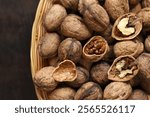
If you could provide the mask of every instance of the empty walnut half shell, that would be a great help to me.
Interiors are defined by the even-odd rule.
[[[121,56],[115,59],[113,63],[108,71],[108,79],[115,81],[128,81],[135,77],[137,74],[139,70],[139,67],[137,62],[134,57],[133,57],[129,55],[124,55],[126,56]]]
[[[102,91],[101,87],[97,84],[93,82],[88,82],[84,84],[80,87],[75,95],[74,99],[77,100],[98,100],[102,99],[103,92]]]
[[[61,62],[55,69],[52,74],[52,76],[56,81],[61,82],[70,81],[74,81],[77,77],[77,73],[75,64],[70,60],[65,60]]]
[[[83,50],[83,57],[87,60],[91,62],[96,62],[102,59],[107,52],[108,48],[108,45],[106,41],[103,37],[99,36],[95,36],[93,37],[84,45]]]
[[[137,36],[138,36],[142,29],[142,19],[136,16],[136,14],[132,13],[127,13],[129,14],[125,14],[119,17],[116,21],[113,27],[112,32],[112,37],[116,39],[117,40],[129,40],[133,39]]]

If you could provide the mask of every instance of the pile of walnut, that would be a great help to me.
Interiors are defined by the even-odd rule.
[[[57,0],[55,2],[51,8],[47,11],[43,18],[43,22],[44,26],[47,31],[40,40],[37,48],[40,56],[49,61],[49,66],[43,68],[37,72],[33,80],[36,86],[44,90],[47,94],[48,99],[79,100],[85,99],[92,100],[112,100],[119,99],[123,100],[130,99],[146,100],[150,98],[150,0]]]

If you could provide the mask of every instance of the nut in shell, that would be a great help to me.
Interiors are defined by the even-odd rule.
[[[135,58],[129,55],[124,55],[126,56],[121,56],[115,59],[113,63],[108,71],[108,79],[115,81],[128,81],[135,77],[139,71],[139,67],[137,62]]]
[[[128,99],[132,92],[132,88],[130,84],[122,82],[112,82],[106,86],[104,90],[104,95],[103,96],[105,100],[124,100]]]
[[[69,87],[61,87],[63,88],[58,88],[56,89],[52,92],[48,94],[48,99],[51,100],[73,100],[76,92],[75,91],[75,90]]]
[[[129,100],[148,100],[148,96],[143,90],[139,89],[135,89],[135,91],[134,89],[131,95],[128,99]]]
[[[51,58],[55,56],[56,55],[57,55],[58,48],[60,43],[61,42],[60,37],[57,33],[46,33],[40,40],[38,44],[38,49],[40,56],[44,57],[45,58]]]
[[[88,7],[93,4],[98,4],[98,0],[79,0],[78,9],[81,14],[84,14]]]
[[[59,26],[60,26],[64,19],[67,15],[67,13],[64,7],[58,4],[53,5],[50,9],[49,9],[45,15],[44,22],[44,24],[47,30],[49,31],[53,31],[57,30]]]
[[[82,18],[74,14],[71,14],[67,16],[64,20],[61,25],[61,31],[64,36],[72,38],[77,38],[75,39],[82,41],[80,40],[85,40],[91,37],[91,32],[83,22]]]
[[[143,25],[143,31],[147,31],[145,32],[150,31],[150,7],[146,7],[142,9],[141,10],[137,15],[138,17],[142,19]]]
[[[126,13],[129,13],[129,4],[128,0],[105,0],[105,2],[104,6],[110,17],[114,22],[118,17],[119,17]]]
[[[140,84],[143,90],[150,94],[150,54],[148,53],[142,53],[137,59],[139,66],[139,74],[138,74],[141,80],[141,84]]]
[[[83,84],[89,81],[89,73],[85,68],[81,67],[77,67],[77,77],[74,81],[66,83],[71,87],[76,88],[77,88],[81,87]]]
[[[106,41],[103,37],[99,36],[95,36],[93,37],[84,45],[83,50],[83,58],[84,58],[89,61],[94,62],[96,62],[102,59],[107,52],[108,50],[108,45]]]
[[[93,81],[98,83],[99,84],[101,85],[99,86],[104,86],[108,84],[109,82],[108,76],[107,73],[110,67],[110,65],[109,64],[105,62],[100,62],[102,63],[99,63],[95,65],[91,68],[90,74]]]
[[[150,0],[142,0],[142,5],[143,9],[145,7],[150,7]]]
[[[35,75],[33,79],[33,81],[37,87],[41,88],[46,91],[51,91],[55,89],[57,87],[58,83],[58,82],[54,80],[52,76],[52,72],[53,72],[55,68],[50,66],[51,67],[45,67],[38,71]]]
[[[68,38],[64,40],[60,43],[60,45],[58,49],[58,56],[60,61],[62,61],[67,59],[71,60],[76,63],[80,60],[82,53],[82,46],[80,42],[80,41],[77,40],[73,38]]]
[[[121,16],[116,20],[112,30],[112,37],[115,38],[115,39],[120,41],[125,40],[129,40],[133,39],[138,36],[142,29],[142,19],[136,16],[136,14],[132,13],[127,13],[129,14],[125,14]]]
[[[59,1],[66,9],[70,9],[77,10],[78,8],[78,6],[79,0],[59,0]]]
[[[145,43],[145,47],[146,51],[150,53],[150,35],[146,38]]]
[[[70,60],[65,60],[60,63],[59,64],[54,70],[52,74],[52,76],[56,81],[61,82],[66,82],[73,81],[77,78],[77,74],[76,65]]]
[[[93,82],[88,82],[84,84],[77,90],[77,91],[74,98],[76,100],[98,100],[102,99],[103,92],[102,91],[101,87],[97,84]]]
[[[130,55],[136,58],[144,51],[144,47],[143,43],[136,39],[132,40],[130,40],[117,42],[114,46],[114,52],[116,57],[127,55]]]
[[[93,4],[91,5],[90,5],[83,15],[84,20],[88,27],[89,26],[93,31],[100,32],[104,32],[104,30],[106,30],[110,23],[109,18],[109,17],[106,11],[101,5],[97,4]]]

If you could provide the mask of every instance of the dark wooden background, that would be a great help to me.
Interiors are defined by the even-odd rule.
[[[35,14],[39,0],[0,0],[0,99],[24,100],[29,99],[31,100],[36,98],[32,81],[30,67],[30,49],[31,35],[32,25],[34,20]]]

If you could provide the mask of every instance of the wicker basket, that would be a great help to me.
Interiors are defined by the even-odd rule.
[[[42,59],[39,55],[37,51],[37,45],[40,38],[46,31],[43,25],[43,19],[44,15],[49,8],[52,7],[52,6],[56,0],[40,0],[37,10],[33,26],[32,31],[31,49],[30,52],[31,62],[31,66],[32,78],[33,78],[36,72],[47,64],[46,60]],[[47,97],[46,92],[41,89],[39,89],[39,88],[35,86],[35,88],[36,94],[38,99],[43,100],[47,99]]]

